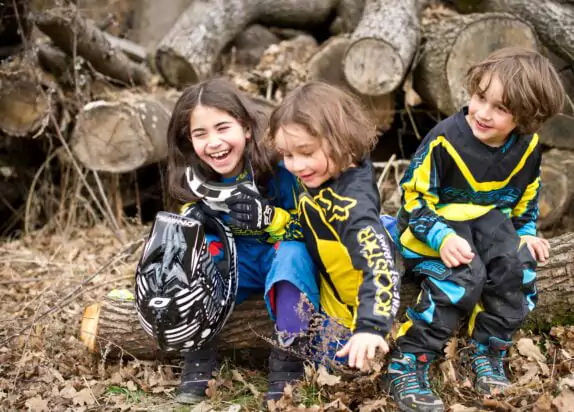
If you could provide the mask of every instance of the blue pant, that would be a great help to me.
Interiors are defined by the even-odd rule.
[[[253,239],[237,237],[235,239],[236,244],[239,276],[238,291],[236,299],[236,304],[243,302],[249,295],[263,292],[268,311],[272,319],[275,320],[275,304],[273,286],[281,281],[286,281],[291,283],[305,295],[316,311],[319,307],[319,292],[317,282],[317,269],[303,242],[295,241],[282,241],[275,244],[260,243]],[[207,234],[206,236],[209,249],[216,263],[223,259],[223,252],[220,241],[215,235]]]

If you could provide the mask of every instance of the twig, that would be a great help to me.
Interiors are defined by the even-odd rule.
[[[108,200],[105,194],[99,175],[96,171],[92,171],[93,174],[105,207],[108,213],[109,217],[111,221],[114,226],[114,228],[119,236],[118,238],[123,245],[125,240],[121,233],[118,223],[112,210]]]
[[[378,189],[382,194],[382,186],[385,180],[396,157],[396,154],[393,154],[390,158],[386,163],[387,163],[384,168],[378,180],[377,185]]]
[[[57,152],[54,151],[48,155],[46,159],[38,169],[34,176],[30,186],[29,192],[26,203],[24,217],[25,215],[24,224],[24,231],[26,235],[30,233],[29,220],[30,209],[31,209],[32,198],[36,192],[35,187],[40,177],[44,170],[51,161],[55,156]]]
[[[91,387],[86,379],[84,375],[82,375],[82,377],[87,388],[89,389],[90,393],[94,400],[97,405],[100,406],[100,404],[95,395]]]

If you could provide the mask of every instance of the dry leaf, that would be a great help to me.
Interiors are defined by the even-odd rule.
[[[546,362],[546,358],[541,352],[539,347],[534,343],[532,339],[526,338],[521,338],[516,345],[518,350],[521,355],[527,357],[531,360],[542,362]]]
[[[552,409],[552,400],[549,394],[545,393],[543,395],[539,397],[533,408],[533,412],[550,412]]]
[[[241,405],[239,404],[233,404],[227,409],[222,412],[237,412],[241,411]]]
[[[344,412],[350,411],[350,409],[339,399],[335,399],[335,400],[329,403],[324,405],[323,408],[324,411],[337,412],[341,411]]]
[[[474,407],[468,407],[464,405],[460,404],[454,404],[447,410],[450,412],[478,412],[479,410],[478,408]]]
[[[61,390],[60,389],[59,396],[60,396],[66,399],[73,399],[75,395],[76,397],[77,392],[74,387],[70,384],[69,384],[66,386]]]
[[[131,380],[130,380],[125,383],[126,388],[131,392],[134,392],[138,390],[138,388],[136,384]]]
[[[203,401],[193,407],[190,411],[191,412],[208,412],[213,411],[213,408],[209,405],[208,401]]]
[[[208,398],[212,399],[216,396],[218,392],[216,380],[214,379],[212,379],[208,381],[208,386],[206,390],[206,394]]]
[[[92,406],[95,402],[95,400],[92,395],[89,389],[85,388],[80,391],[73,397],[72,401],[74,405],[83,405]]]
[[[40,395],[37,395],[37,396],[27,399],[25,403],[26,406],[30,412],[45,412],[43,411],[49,412],[48,404],[48,400],[44,400]]]
[[[439,364],[440,369],[443,374],[445,384],[446,383],[455,384],[457,383],[456,374],[452,360],[448,359],[448,360],[444,361]]]
[[[457,344],[457,339],[455,338],[450,338],[444,348],[444,353],[447,360],[450,359],[455,359],[457,354],[458,345]]]
[[[384,411],[385,409],[386,403],[387,405],[386,399],[382,398],[383,399],[374,400],[370,400],[365,402],[360,406],[359,411],[360,412],[371,412]]]
[[[552,405],[556,408],[558,412],[574,412],[574,392],[568,388],[564,388],[558,396],[552,401]]]
[[[320,365],[318,370],[317,377],[317,384],[320,386],[333,386],[339,383],[341,379],[341,377],[339,376],[333,375],[328,372],[325,366],[321,365]]]
[[[537,377],[540,371],[540,368],[538,363],[534,362],[529,362],[526,364],[522,366],[525,371],[524,375],[521,376],[517,382],[519,386],[521,386],[531,382]]]

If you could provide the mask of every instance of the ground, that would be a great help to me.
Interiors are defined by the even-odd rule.
[[[181,369],[177,361],[167,363],[135,360],[126,356],[123,361],[88,352],[79,338],[80,322],[84,308],[115,288],[130,287],[140,249],[134,248],[150,228],[133,224],[126,226],[116,235],[104,226],[73,230],[66,234],[47,235],[40,232],[0,244],[0,396],[2,410],[59,411],[144,411],[240,411],[260,410],[260,400],[266,387],[264,364],[244,360],[244,355],[225,358],[219,376],[211,382],[208,401],[194,407],[181,406],[173,401]],[[473,391],[468,370],[460,361],[464,350],[464,340],[452,340],[446,351],[446,360],[432,370],[437,390],[454,412],[486,410],[513,411],[574,411],[574,376],[571,371],[574,351],[574,327],[557,326],[543,334],[534,335],[524,331],[520,332],[510,353],[510,371],[515,388],[505,396],[491,399],[481,398]],[[333,375],[324,370],[308,369],[305,382],[290,389],[283,400],[271,406],[271,410],[324,411],[359,411],[394,410],[395,406],[380,388],[381,365],[375,365],[375,372],[361,375],[351,374]]]

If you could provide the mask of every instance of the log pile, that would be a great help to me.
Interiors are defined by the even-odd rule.
[[[549,57],[561,74],[569,99],[564,111],[545,125],[539,133],[544,147],[540,230],[563,232],[573,230],[562,226],[572,212],[574,141],[574,3],[557,0],[404,0],[289,0],[278,2],[266,0],[194,0],[114,2],[124,4],[123,9],[113,9],[111,19],[107,0],[37,0],[29,1],[7,1],[6,12],[0,15],[0,211],[8,223],[0,225],[0,236],[47,224],[67,228],[75,218],[86,223],[102,220],[117,228],[125,215],[148,218],[166,206],[164,163],[167,153],[165,133],[173,105],[183,88],[209,77],[226,76],[268,112],[293,88],[310,79],[321,79],[351,92],[365,105],[382,134],[373,158],[384,161],[394,154],[401,162],[410,157],[423,135],[440,119],[459,110],[469,98],[462,78],[468,66],[500,47],[520,45],[538,50]],[[382,163],[383,177],[395,180],[382,191],[384,201],[396,200],[397,168]]]

